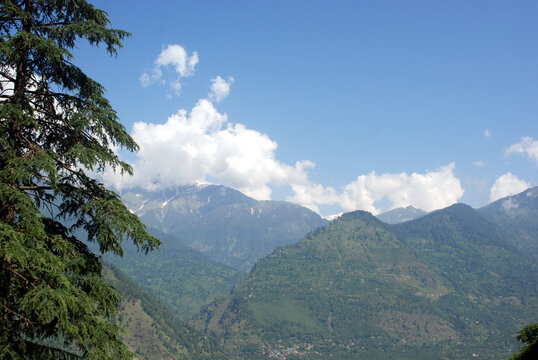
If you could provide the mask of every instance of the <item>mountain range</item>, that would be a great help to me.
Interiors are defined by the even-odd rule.
[[[173,188],[161,191],[147,191],[140,189],[131,189],[120,194],[123,201],[132,212],[138,215],[147,226],[161,232],[175,237],[188,246],[199,251],[214,260],[245,272],[249,270],[258,259],[268,254],[278,247],[297,242],[306,233],[329,222],[316,213],[301,206],[282,201],[257,201],[233,189],[218,185],[193,185]],[[168,243],[169,248],[174,245]]]
[[[211,185],[191,185],[161,191],[151,192],[135,189],[122,193],[122,198],[131,211],[141,217],[151,233],[163,242],[162,250],[146,254],[139,254],[135,246],[125,245],[125,257],[106,257],[110,261],[146,291],[150,292],[182,319],[187,320],[204,306],[219,296],[224,296],[244,275],[257,260],[282,245],[298,242],[305,233],[328,222],[315,213],[303,207],[281,201],[256,201],[235,190],[223,186]]]
[[[191,186],[160,193],[146,193],[136,190],[124,193],[128,206],[142,218],[164,245],[160,253],[137,255],[134,248],[127,247],[124,259],[111,260],[140,286],[145,296],[155,297],[160,305],[150,315],[140,298],[131,296],[125,306],[129,321],[121,325],[138,334],[131,346],[139,346],[139,359],[152,359],[151,354],[161,354],[162,358],[214,358],[249,359],[271,358],[282,359],[387,359],[454,359],[481,358],[504,359],[517,350],[514,334],[527,323],[536,321],[538,302],[536,252],[538,248],[538,188],[505,198],[477,210],[460,203],[425,215],[414,207],[389,211],[390,218],[376,217],[361,211],[344,214],[330,223],[302,208],[282,202],[257,202],[234,190],[219,186]],[[293,229],[294,218],[307,225],[304,236],[282,241],[266,235],[274,229]],[[154,339],[172,339],[168,331],[175,322],[180,341],[163,344]],[[235,256],[242,245],[249,256]],[[231,241],[230,248],[225,252],[226,241]],[[243,241],[245,233],[253,241]],[[169,325],[161,326],[164,317]]]
[[[538,302],[538,268],[535,257],[529,254],[537,239],[531,230],[513,233],[522,220],[507,210],[506,202],[517,203],[517,210],[528,215],[529,224],[537,224],[535,189],[479,210],[460,204],[428,214],[418,219],[395,225],[389,225],[362,211],[345,214],[331,223],[308,234],[298,243],[279,248],[259,261],[244,280],[238,283],[227,297],[211,303],[192,321],[192,325],[208,334],[215,334],[228,352],[240,354],[241,359],[266,357],[289,358],[289,354],[302,359],[338,358],[399,359],[464,359],[476,357],[498,359],[506,358],[517,349],[513,335],[527,323],[536,321]]]

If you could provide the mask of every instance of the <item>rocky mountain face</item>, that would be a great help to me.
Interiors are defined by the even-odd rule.
[[[390,210],[381,214],[377,215],[378,219],[388,224],[396,224],[405,222],[417,219],[427,214],[427,212],[412,206],[406,206],[408,207],[403,207]]]
[[[324,228],[320,228],[306,235],[301,242],[277,249],[259,261],[244,281],[237,284],[228,297],[208,305],[191,323],[208,334],[217,334],[228,352],[240,354],[243,359],[269,357],[284,358],[284,353],[303,359],[319,359],[329,355],[339,359],[367,358],[372,359],[468,359],[473,357],[503,359],[518,349],[513,335],[527,323],[535,321],[538,304],[538,267],[525,244],[515,245],[505,224],[498,225],[480,212],[460,203],[398,225],[385,224],[368,213],[359,211],[345,214]]]
[[[201,186],[193,185],[160,191],[150,192],[139,189],[132,189],[121,194],[123,200],[130,210],[139,216],[146,225],[165,234],[171,235],[190,247],[199,251],[216,261],[229,265],[241,271],[248,271],[258,259],[268,254],[276,248],[296,242],[306,233],[320,226],[326,225],[328,221],[323,219],[317,214],[303,207],[282,201],[258,201],[246,196],[238,191],[220,185],[209,185]],[[175,246],[168,243],[169,248]]]

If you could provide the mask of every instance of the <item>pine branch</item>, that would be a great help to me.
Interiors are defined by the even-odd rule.
[[[18,313],[10,309],[4,305],[2,303],[2,306],[5,310],[14,315],[15,315],[24,321],[27,327],[28,327],[36,325],[32,321]]]
[[[9,272],[10,270],[10,272],[24,280],[25,284],[28,285],[32,286],[35,290],[36,286],[26,278],[17,272],[12,269],[11,266],[7,266],[9,267],[6,267]]]

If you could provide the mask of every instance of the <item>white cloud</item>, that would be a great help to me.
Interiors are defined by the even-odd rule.
[[[486,138],[487,138],[491,137],[492,133],[493,132],[489,129],[486,129],[483,134]]]
[[[531,185],[525,181],[521,180],[516,176],[509,172],[505,174],[498,177],[495,182],[490,191],[490,203],[501,198],[519,193],[529,188]]]
[[[210,99],[220,101],[229,94],[233,78],[224,79],[219,76],[211,80],[209,99],[200,99],[190,112],[182,109],[161,124],[138,122],[134,124],[132,134],[140,149],[133,164],[134,177],[123,177],[110,171],[103,173],[103,181],[119,190],[131,187],[141,187],[152,190],[181,185],[207,182],[207,179],[215,179],[219,182],[237,189],[256,199],[271,199],[272,185],[289,186],[294,194],[287,199],[318,212],[321,205],[337,205],[346,211],[357,210],[366,210],[376,214],[382,211],[377,207],[381,201],[389,202],[392,208],[411,205],[429,211],[448,206],[457,201],[464,193],[459,179],[455,177],[453,163],[423,174],[418,173],[378,174],[374,171],[358,176],[356,180],[346,185],[340,190],[314,183],[309,178],[308,171],[316,165],[308,160],[297,161],[294,166],[282,163],[275,158],[277,143],[264,134],[248,128],[242,124],[228,122],[227,115],[219,113]],[[161,78],[160,67],[173,63],[179,76],[187,76],[193,69],[198,57],[190,61],[183,48],[172,44],[160,54],[156,62],[157,66],[152,75],[144,74],[142,80],[152,83]],[[172,86],[180,87],[179,78]]]
[[[374,171],[366,175],[362,175],[344,188],[343,196],[345,200],[342,205],[346,211],[355,208],[368,210],[375,214],[380,213],[380,209],[376,208],[376,202],[386,199],[391,202],[391,208],[404,207],[410,205],[417,207],[426,211],[430,211],[448,206],[458,201],[463,195],[464,191],[458,178],[454,174],[455,164],[451,163],[433,171],[428,171],[424,174],[416,173],[409,174],[405,173],[394,174],[390,173],[377,175]]]
[[[210,101],[202,98],[190,112],[182,110],[173,115],[163,124],[153,124],[141,122],[135,123],[131,134],[140,147],[137,160],[133,164],[135,173],[134,177],[122,178],[110,172],[105,174],[105,181],[119,189],[132,186],[138,186],[154,189],[206,181],[207,177],[214,178],[251,196],[260,199],[269,199],[271,194],[270,184],[281,184],[299,170],[276,161],[274,154],[278,145],[266,135],[247,128],[241,124],[232,124],[227,121],[227,116],[218,112]]]
[[[319,213],[320,214],[319,205],[330,205],[339,204],[340,200],[340,196],[334,188],[330,187],[325,187],[319,184],[312,183],[308,178],[307,174],[305,171],[306,167],[313,167],[315,163],[308,162],[304,162],[296,166],[302,171],[301,176],[290,184],[294,195],[287,198],[288,201],[297,203]]]
[[[217,77],[211,80],[211,85],[210,89],[209,98],[219,102],[228,96],[230,92],[230,88],[232,83],[233,83],[234,79],[233,77],[228,77],[228,81],[217,75]]]
[[[379,201],[388,200],[391,204],[391,208],[412,205],[428,211],[447,206],[457,201],[464,194],[459,179],[455,177],[453,163],[435,170],[422,173],[377,174],[373,171],[366,175],[362,175],[339,191],[333,188],[314,183],[309,178],[308,171],[316,165],[308,160],[299,161],[293,166],[278,161],[275,156],[277,143],[264,134],[248,128],[242,124],[229,122],[226,114],[221,114],[208,99],[201,99],[190,112],[182,109],[161,124],[139,122],[135,123],[131,134],[140,147],[133,165],[135,176],[123,177],[110,171],[103,175],[104,182],[119,189],[138,186],[153,190],[215,179],[223,184],[235,188],[256,199],[271,199],[272,185],[289,186],[294,194],[287,199],[319,212],[320,205],[338,205],[345,211],[360,209],[376,213],[382,211],[376,207]]]
[[[482,161],[476,161],[472,163],[474,164],[473,165],[477,166],[478,167],[484,167],[485,165],[486,164]]]
[[[359,209],[369,211],[376,215],[382,211],[375,204],[386,199],[391,203],[391,208],[402,207],[410,205],[429,211],[445,207],[457,202],[463,195],[464,191],[459,180],[454,174],[455,164],[451,163],[434,171],[429,171],[424,174],[414,173],[410,174],[404,173],[389,173],[377,175],[374,170],[368,174],[358,176],[356,180],[345,186],[341,192],[337,192],[334,188],[311,183],[306,177],[302,182],[297,182],[291,185],[295,194],[287,200],[301,204],[319,212],[319,205],[331,205],[338,204],[345,212]],[[303,170],[302,175],[307,174]]]
[[[155,61],[154,69],[150,73],[146,72],[142,74],[139,80],[142,86],[145,87],[156,83],[160,84],[164,84],[168,83],[175,93],[179,94],[181,87],[181,79],[193,75],[195,70],[195,67],[199,60],[198,55],[196,51],[189,56],[186,50],[182,46],[176,44],[168,45],[159,55]],[[170,66],[176,74],[176,78],[168,81],[163,78],[163,69],[165,69]]]
[[[531,137],[522,137],[520,142],[512,145],[505,151],[505,155],[508,156],[514,153],[524,154],[532,160],[538,165],[538,140],[535,140]]]

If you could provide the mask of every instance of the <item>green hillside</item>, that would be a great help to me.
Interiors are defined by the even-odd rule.
[[[186,320],[199,311],[201,307],[226,294],[244,275],[231,267],[216,262],[197,251],[186,246],[174,237],[152,229],[150,232],[161,240],[163,244],[161,251],[156,251],[148,254],[138,253],[134,247],[126,246],[126,254],[123,258],[115,257],[107,258],[112,262],[143,289],[149,292],[170,308],[179,317]]]
[[[504,359],[517,348],[514,335],[523,325],[536,320],[538,268],[533,260],[521,253],[504,239],[502,230],[465,205],[456,205],[417,220],[398,225],[384,224],[368,213],[358,211],[344,215],[326,227],[308,234],[300,243],[280,248],[258,262],[245,281],[238,284],[226,299],[210,304],[193,322],[195,327],[218,335],[228,351],[239,352],[246,358],[274,357],[285,358],[323,359],[330,354],[336,358],[401,359],[472,358],[474,354],[483,358]]]
[[[134,352],[136,357],[141,360],[169,360],[184,359],[188,360],[207,359],[228,359],[214,341],[210,339],[202,333],[193,329],[180,320],[154,297],[142,290],[119,270],[111,266],[106,266],[106,278],[118,291],[123,298],[118,315],[115,321],[128,332],[123,335],[123,340],[130,350]]]
[[[498,224],[510,234],[509,240],[519,249],[529,254],[538,257],[538,187],[534,187],[516,195],[511,196],[500,199],[478,210],[483,216]]]

